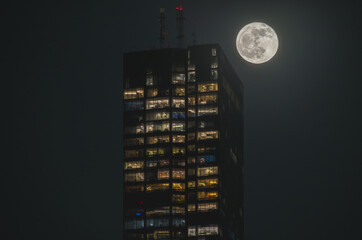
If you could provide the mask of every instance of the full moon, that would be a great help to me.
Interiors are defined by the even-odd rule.
[[[242,58],[249,62],[256,64],[260,64],[268,61],[274,56],[277,51],[278,47],[278,39],[277,35],[273,29],[265,23],[257,22],[253,22],[243,27],[238,34],[236,40],[236,46],[238,51]]]

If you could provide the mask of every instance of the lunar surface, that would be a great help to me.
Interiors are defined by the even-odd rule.
[[[253,22],[243,27],[237,35],[236,44],[237,49],[242,58],[249,62],[256,64],[260,64],[268,61],[274,56],[277,51],[278,47],[278,39],[277,35],[273,29],[265,23],[257,22]]]

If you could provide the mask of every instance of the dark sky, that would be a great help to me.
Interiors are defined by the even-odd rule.
[[[361,173],[362,169],[361,106],[362,101],[361,26],[361,15],[357,1],[292,1],[243,1],[185,0],[186,32],[189,42],[192,31],[196,31],[198,43],[219,43],[245,85],[245,222],[246,240],[314,240],[361,239],[362,209]],[[175,9],[176,1],[105,1],[74,1],[15,1],[1,6],[2,40],[2,79],[5,96],[7,126],[6,137],[10,157],[2,157],[2,209],[0,213],[2,239],[121,239],[121,112],[120,91],[122,83],[122,52],[149,49],[157,43],[159,7],[166,7],[170,45],[174,43]],[[254,21],[262,21],[273,27],[279,38],[279,49],[272,61],[259,65],[249,64],[240,58],[235,47],[235,37],[243,25]]]

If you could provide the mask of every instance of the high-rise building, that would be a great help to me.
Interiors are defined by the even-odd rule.
[[[124,147],[123,170],[124,180],[123,191],[124,200],[123,235],[125,240],[178,239],[243,239],[243,86],[218,44],[192,46],[182,49],[170,48],[128,53],[124,53]]]

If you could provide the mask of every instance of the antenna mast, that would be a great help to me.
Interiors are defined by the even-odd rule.
[[[183,10],[182,1],[180,0],[179,3],[179,4],[176,8],[176,13],[177,31],[177,37],[176,35],[177,41],[177,47],[179,48],[183,48],[184,46],[184,23]]]
[[[166,34],[165,27],[165,8],[160,8],[160,20],[159,18],[160,26],[160,48],[165,48],[165,37],[167,33]]]

